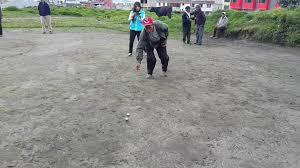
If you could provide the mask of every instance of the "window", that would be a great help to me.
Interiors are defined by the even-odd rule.
[[[259,0],[259,3],[265,3],[267,1],[265,0]]]
[[[199,5],[202,9],[203,5],[204,4],[192,4],[193,7],[197,7],[195,6]]]
[[[236,0],[231,0],[231,2],[236,3],[238,1]]]
[[[147,4],[147,0],[141,0],[142,5],[143,4]]]
[[[224,2],[230,2],[230,0],[224,0]]]
[[[252,3],[252,0],[245,0],[246,3]]]
[[[224,10],[228,10],[229,8],[228,4],[227,6],[226,4],[224,7]]]
[[[207,4],[207,8],[211,8],[211,4]]]
[[[180,3],[170,3],[170,6],[175,7],[180,7]]]

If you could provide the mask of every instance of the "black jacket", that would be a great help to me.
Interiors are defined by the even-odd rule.
[[[195,11],[194,16],[195,14],[195,24],[200,25],[205,25],[206,20],[206,16],[205,16],[204,12],[200,11]]]
[[[143,30],[140,36],[140,39],[138,43],[136,51],[137,55],[136,59],[140,64],[143,58],[143,50],[148,47],[152,47],[155,48],[159,45],[161,45],[161,42],[166,42],[167,38],[168,38],[169,30],[168,32],[168,27],[165,23],[158,21],[154,21],[153,24],[154,25],[157,32],[159,36],[160,39],[161,40],[156,43],[151,43],[151,40],[150,35],[147,31]]]
[[[182,16],[182,26],[185,28],[190,28],[191,26],[191,19],[185,11]]]

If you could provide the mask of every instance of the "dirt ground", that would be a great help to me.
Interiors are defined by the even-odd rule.
[[[56,32],[52,35],[42,35],[39,30],[9,30],[0,41],[0,167],[35,168],[299,168],[300,162],[300,49],[287,48],[242,41],[206,40],[203,46],[189,46],[174,40],[168,40],[168,50],[170,57],[169,76],[165,78],[160,76],[161,72],[160,62],[158,61],[153,80],[146,80],[145,59],[142,72],[135,72],[134,67],[136,62],[134,57],[127,57],[128,35],[114,32],[95,32],[91,33],[65,32]],[[127,112],[131,114],[129,122],[123,120]]]

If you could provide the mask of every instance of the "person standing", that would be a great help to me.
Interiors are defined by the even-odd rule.
[[[200,5],[197,5],[196,8],[196,10],[194,14],[195,16],[196,33],[196,43],[194,44],[198,45],[202,45],[202,40],[204,32],[204,28],[206,20],[206,17],[204,13],[201,9]]]
[[[169,60],[169,56],[168,56],[166,47],[167,43],[167,38],[169,33],[167,25],[159,21],[155,21],[151,18],[145,18],[142,22],[145,27],[141,34],[140,40],[138,44],[136,52],[137,54],[136,60],[137,58],[136,70],[139,71],[141,67],[141,62],[143,58],[143,50],[145,50],[147,54],[147,78],[152,80],[153,76],[153,71],[155,67],[156,63],[156,59],[154,53],[154,49],[156,50],[161,61],[163,74],[164,77],[167,77],[167,69]]]
[[[132,53],[134,41],[137,36],[138,41],[139,40],[141,32],[143,29],[142,21],[145,17],[145,13],[143,9],[141,7],[141,3],[139,2],[135,2],[132,11],[130,13],[128,21],[129,19],[130,23],[130,32],[129,47],[129,51],[128,56],[132,56]]]
[[[226,31],[228,23],[228,19],[225,12],[222,12],[222,15],[219,19],[216,26],[215,25],[213,36],[210,37],[218,38],[218,37],[221,31],[223,33]]]
[[[185,9],[185,11],[182,16],[182,20],[183,34],[183,42],[189,44],[190,44],[191,28],[191,17],[190,8],[188,5]]]
[[[46,25],[48,26],[48,30],[50,34],[52,34],[51,17],[51,13],[50,8],[47,2],[44,1],[46,0],[41,0],[41,1],[38,6],[39,13],[42,27],[42,30],[43,34],[46,34]]]
[[[1,5],[0,7],[0,37],[4,36],[3,35],[2,22],[3,13],[2,12]]]

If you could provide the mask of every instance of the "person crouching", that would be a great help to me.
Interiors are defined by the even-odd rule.
[[[155,67],[156,63],[156,59],[154,53],[154,49],[156,50],[161,61],[163,74],[164,77],[167,77],[167,70],[169,61],[169,57],[167,53],[167,47],[166,49],[168,33],[169,34],[167,25],[159,21],[155,21],[151,18],[146,18],[142,20],[142,21],[144,28],[141,34],[139,43],[138,44],[136,52],[137,54],[137,58],[136,56],[137,61],[136,70],[139,71],[141,67],[141,63],[143,58],[143,50],[145,50],[147,54],[147,78],[152,80],[153,76],[153,71]]]

